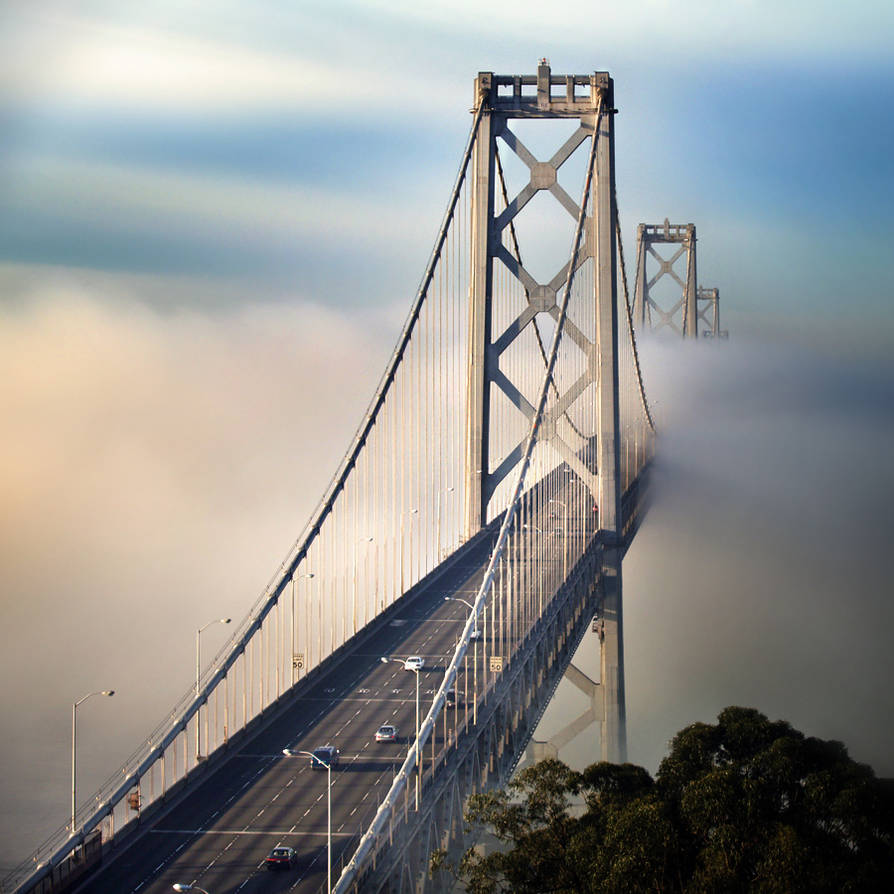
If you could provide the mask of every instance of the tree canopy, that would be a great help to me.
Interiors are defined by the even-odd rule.
[[[805,736],[783,721],[772,722],[754,708],[726,707],[715,724],[696,723],[677,733],[654,779],[645,769],[631,764],[595,763],[580,773],[555,760],[545,760],[517,774],[506,789],[471,796],[466,811],[466,822],[490,830],[501,846],[485,855],[472,848],[453,866],[443,851],[432,856],[433,870],[453,872],[472,894],[568,892],[724,892],[873,892],[894,890],[894,794],[888,781],[877,779],[871,768],[851,760],[843,744]]]

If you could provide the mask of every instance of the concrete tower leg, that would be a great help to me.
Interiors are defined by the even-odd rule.
[[[596,154],[596,180],[594,202],[597,217],[595,254],[596,262],[596,335],[598,354],[597,404],[599,437],[597,465],[599,526],[605,547],[602,566],[602,575],[604,591],[605,637],[602,648],[603,737],[602,748],[603,759],[618,762],[625,760],[626,745],[622,635],[621,574],[621,544],[622,534],[618,386],[618,310],[615,232],[616,209],[614,203],[614,147],[613,116],[610,112],[601,118]],[[604,87],[606,108],[613,109],[613,83],[606,75]]]
[[[698,320],[696,295],[697,291],[696,237],[696,227],[690,223],[687,227],[686,243],[687,247],[687,273],[685,289],[684,337],[698,338]]]
[[[489,458],[490,380],[487,367],[491,332],[493,289],[493,252],[490,243],[490,222],[493,216],[495,156],[492,112],[486,108],[480,122],[473,155],[471,219],[471,277],[469,303],[469,339],[465,468],[465,533],[467,540],[475,535],[486,522],[486,490]],[[486,103],[492,86],[492,73],[481,72],[475,82],[476,104]]]
[[[648,291],[645,270],[645,254],[644,236],[645,224],[639,224],[637,228],[636,249],[636,262],[634,288],[633,321],[638,331],[644,331],[647,321],[647,311]]]
[[[623,646],[621,552],[618,548],[607,548],[603,555],[602,571],[604,626],[604,639],[602,644],[601,669],[603,704],[603,715],[601,752],[602,760],[620,763],[626,762],[626,718]]]

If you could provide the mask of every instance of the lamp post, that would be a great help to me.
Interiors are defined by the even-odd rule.
[[[473,657],[473,723],[477,723],[477,676],[478,662],[477,658],[478,646],[478,641],[480,634],[477,625],[477,617],[476,619],[473,634],[479,634],[474,636],[473,643],[473,648],[474,652]],[[470,610],[474,610],[474,606],[466,600],[459,597],[453,597],[445,596],[443,601],[458,601],[466,605]]]
[[[441,558],[441,497],[442,491],[439,490],[437,494],[436,527],[436,562],[440,562]],[[451,486],[442,492],[446,494],[453,492],[455,488]]]
[[[415,702],[416,712],[416,722],[415,726],[416,734],[416,752],[415,757],[417,768],[417,774],[415,800],[415,807],[418,813],[420,805],[420,797],[422,770],[422,761],[420,760],[419,745],[420,719],[420,691],[419,687],[420,673],[420,668],[412,667],[411,670],[415,673],[416,681],[416,698]],[[386,664],[390,661],[401,664],[406,670],[406,665],[403,659],[390,658],[382,656],[379,661]]]
[[[400,539],[399,552],[400,574],[400,584],[401,596],[405,591],[404,568],[404,557],[403,553],[404,545],[404,516],[418,514],[418,508],[411,508],[405,512],[401,512],[400,517]],[[411,567],[410,571],[412,577],[412,552],[411,555]]]
[[[563,507],[563,579],[567,579],[567,538],[568,530],[567,526],[568,520],[568,512],[566,503],[560,500],[550,499],[548,503],[555,503]]]
[[[195,884],[174,883],[172,886],[174,891],[181,892],[195,891],[201,894],[208,894],[208,892],[204,889]]]
[[[113,690],[104,690],[89,693],[72,704],[71,751],[71,824],[70,833],[74,836],[76,828],[76,778],[77,762],[76,758],[77,738],[77,707],[91,697],[97,695],[111,697],[115,694]]]
[[[353,557],[352,594],[352,635],[357,633],[357,584],[358,568],[357,543],[371,543],[375,539],[371,536],[364,536],[354,540]],[[368,557],[366,554],[364,558],[365,565],[368,569]]]
[[[282,752],[286,757],[301,756],[311,757],[309,758],[325,768],[327,772],[327,890],[332,891],[332,849],[331,832],[332,828],[331,815],[331,763],[324,761],[311,752],[307,751],[296,751],[286,748]]]
[[[196,630],[196,660],[195,691],[196,699],[199,699],[200,689],[201,660],[200,655],[200,641],[201,633],[206,629],[216,623],[228,624],[232,621],[230,617],[224,618],[214,619]],[[196,759],[199,760],[201,756],[200,741],[200,705],[196,713]]]
[[[303,578],[310,579],[314,578],[314,572],[308,572],[296,576],[292,578],[292,601],[291,624],[291,681],[293,686],[295,683],[296,657],[296,589],[297,581]],[[305,667],[309,665],[309,645],[307,642],[308,637],[305,634],[305,645],[307,654],[304,659],[305,663]],[[308,597],[306,604],[310,601]]]

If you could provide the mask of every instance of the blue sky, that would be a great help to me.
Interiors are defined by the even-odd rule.
[[[769,697],[771,709],[822,736],[845,738],[868,761],[890,753],[887,722],[857,734],[849,704],[891,715],[889,650],[876,631],[890,629],[887,568],[872,566],[874,539],[860,536],[859,566],[827,570],[814,544],[850,543],[856,530],[889,531],[892,483],[885,478],[892,380],[854,373],[841,364],[890,357],[894,341],[889,264],[894,226],[894,6],[889,2],[554,1],[544,7],[499,0],[325,2],[8,0],[0,11],[0,500],[0,627],[18,632],[0,657],[0,674],[30,680],[26,698],[9,686],[0,695],[0,712],[19,721],[1,743],[0,863],[10,862],[64,821],[68,770],[65,743],[71,699],[94,688],[116,688],[115,711],[98,711],[83,731],[82,790],[97,785],[192,682],[193,631],[209,617],[243,615],[311,512],[377,381],[428,258],[468,132],[475,73],[532,73],[543,55],[558,74],[610,70],[616,86],[618,202],[630,261],[638,222],[696,223],[700,284],[721,289],[723,323],[734,339],[728,361],[697,360],[682,385],[684,432],[668,439],[679,501],[661,504],[626,577],[653,601],[630,598],[631,632],[657,617],[685,637],[690,616],[715,611],[773,631],[788,664],[750,653],[738,630],[703,637],[736,653],[714,691],[705,692],[705,654],[644,633],[631,639],[630,727],[649,730],[631,754],[652,765],[672,732],[696,717],[709,721],[731,699]],[[816,617],[808,634],[795,607],[782,624],[764,559],[778,572],[812,570],[790,587],[839,618],[842,579],[871,603],[849,616],[851,653],[836,655],[840,693],[828,701],[829,627]],[[732,514],[712,525],[715,549],[696,588],[686,576],[702,540],[698,522],[727,506]],[[677,571],[691,615],[659,598]],[[655,682],[650,655],[685,664]],[[800,537],[792,549],[764,519],[781,520]],[[842,513],[826,512],[828,490],[846,492]],[[809,699],[778,681],[817,680]],[[756,590],[768,592],[756,615],[748,610]],[[854,443],[871,456],[854,461]]]

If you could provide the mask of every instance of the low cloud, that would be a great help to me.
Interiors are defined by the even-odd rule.
[[[0,413],[5,423],[0,449],[0,625],[8,632],[0,664],[5,679],[21,681],[0,693],[0,710],[10,719],[0,750],[4,774],[2,790],[3,863],[17,859],[65,819],[69,753],[67,743],[71,702],[93,689],[115,688],[116,699],[85,705],[80,753],[80,789],[86,794],[106,779],[191,684],[195,629],[215,616],[244,617],[310,515],[365,409],[388,355],[396,325],[390,316],[361,312],[341,314],[297,299],[290,304],[252,306],[206,314],[199,311],[160,313],[140,299],[146,282],[120,280],[86,288],[60,275],[44,276],[39,287],[31,270],[29,293],[9,296],[12,277],[5,277],[8,301],[0,317]],[[209,630],[207,648],[216,652],[224,638]]]
[[[625,647],[629,759],[655,771],[671,737],[690,722],[711,721],[729,704],[750,705],[811,735],[844,741],[854,759],[870,763],[879,775],[894,776],[891,744],[894,739],[894,659],[889,645],[894,616],[888,555],[894,527],[894,474],[889,463],[894,445],[894,370],[817,350],[734,340],[716,344],[648,343],[644,346],[647,381],[662,431],[650,511],[624,563]],[[586,708],[586,700],[565,681],[536,738],[547,739]],[[581,767],[598,757],[598,730],[590,727],[560,755]],[[599,677],[599,642],[589,633],[574,662],[596,681]]]
[[[287,14],[236,3],[214,21],[203,7],[179,9],[175,21],[165,9],[121,12],[110,6],[101,13],[72,12],[70,5],[50,2],[38,10],[23,8],[7,13],[8,38],[3,41],[9,98],[47,104],[154,110],[206,115],[270,112],[328,115],[339,97],[350,98],[353,114],[365,117],[387,113],[398,90],[410,102],[457,102],[457,91],[434,78],[405,78],[380,65],[365,51],[364,28],[348,12],[339,18],[343,49],[334,48],[330,29],[320,36],[318,20],[324,11],[294,7]],[[281,42],[283,32],[295,38],[290,43]]]

